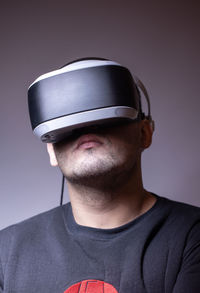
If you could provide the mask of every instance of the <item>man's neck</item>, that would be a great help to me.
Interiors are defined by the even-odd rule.
[[[76,222],[80,225],[96,228],[107,229],[115,228],[123,225],[133,220],[147,211],[153,206],[156,200],[154,196],[150,193],[144,190],[142,187],[135,190],[126,190],[126,189],[115,192],[108,192],[86,188],[81,187],[81,191],[73,186],[69,184],[68,188],[71,201],[73,214]]]

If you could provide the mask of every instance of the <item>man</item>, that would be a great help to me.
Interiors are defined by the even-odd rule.
[[[47,145],[51,166],[59,166],[66,179],[71,203],[56,208],[3,230],[0,235],[0,292],[33,292],[76,293],[80,292],[97,293],[147,293],[197,293],[200,289],[200,208],[172,201],[147,191],[143,188],[141,166],[141,153],[151,145],[153,129],[150,114],[146,117],[142,112],[138,88],[134,81],[129,79],[127,71],[116,63],[93,58],[86,60],[80,60],[66,66],[58,72],[44,76],[35,82],[30,89],[29,101],[30,113],[33,108],[32,124],[43,141],[47,141]],[[75,86],[68,96],[77,98],[80,93],[84,106],[89,96],[92,105],[96,97],[96,90],[93,91],[93,86],[101,92],[100,81],[104,80],[105,88],[111,91],[106,96],[105,104],[111,95],[115,96],[133,86],[129,92],[134,100],[134,105],[123,108],[112,101],[111,106],[87,109],[71,113],[70,121],[67,125],[69,115],[55,115],[54,108],[63,101],[62,93],[67,91],[75,79]],[[40,116],[34,117],[36,109],[51,104],[50,94],[55,93],[57,100],[53,99],[52,109],[42,109]],[[85,86],[85,77],[88,73],[90,83]],[[48,104],[41,100],[48,95]],[[131,115],[127,114],[130,107],[134,109]],[[86,88],[87,92],[86,98],[81,95]],[[117,118],[113,115],[119,112],[123,114]],[[41,115],[49,115],[48,119],[41,117]],[[85,117],[82,121],[76,122],[80,117]],[[75,124],[71,123],[75,114]],[[57,127],[65,121],[65,126]],[[118,87],[115,77],[120,82]],[[58,78],[65,78],[64,83]],[[41,101],[35,105],[37,98]],[[94,113],[97,118],[91,118]],[[103,91],[100,96],[104,99]],[[57,111],[64,111],[62,107]],[[49,89],[52,85],[57,87]]]

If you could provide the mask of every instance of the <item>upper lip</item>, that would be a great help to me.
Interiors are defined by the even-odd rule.
[[[76,144],[75,148],[80,148],[78,147],[84,143],[91,142],[97,142],[101,144],[102,144],[102,142],[99,137],[93,134],[85,134],[81,136],[78,140]]]

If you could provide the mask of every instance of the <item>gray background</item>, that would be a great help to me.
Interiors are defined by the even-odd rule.
[[[200,102],[199,97],[200,85],[199,74],[200,62],[199,58],[200,44],[200,8],[199,1],[141,1],[117,0],[97,1],[93,0],[75,1],[64,0],[50,1],[15,1],[8,0],[1,1],[0,16],[0,26],[1,46],[0,61],[1,66],[0,129],[1,139],[0,166],[0,229],[58,205],[61,179],[60,171],[49,166],[48,158],[45,147],[32,133],[29,121],[27,106],[27,89],[30,83],[38,76],[59,67],[73,59],[88,56],[96,56],[108,58],[118,61],[128,67],[141,78],[149,91],[151,98],[153,118],[157,124],[152,147],[143,154],[143,170],[144,184],[146,188],[159,194],[170,198],[200,206],[199,187],[199,149],[200,145],[199,132],[200,119],[199,114]]]

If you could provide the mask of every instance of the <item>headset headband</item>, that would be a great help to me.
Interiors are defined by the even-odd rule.
[[[140,117],[141,113],[141,109],[140,94],[136,84],[138,81],[134,81],[131,74],[128,69],[115,62],[107,60],[93,58],[93,59],[80,60],[73,63],[68,64],[62,68],[48,73],[41,76],[34,81],[29,88],[28,93],[28,100],[30,117],[33,130],[36,135],[44,142],[57,142],[77,129],[93,125],[117,121],[124,119],[129,120],[134,120]]]

